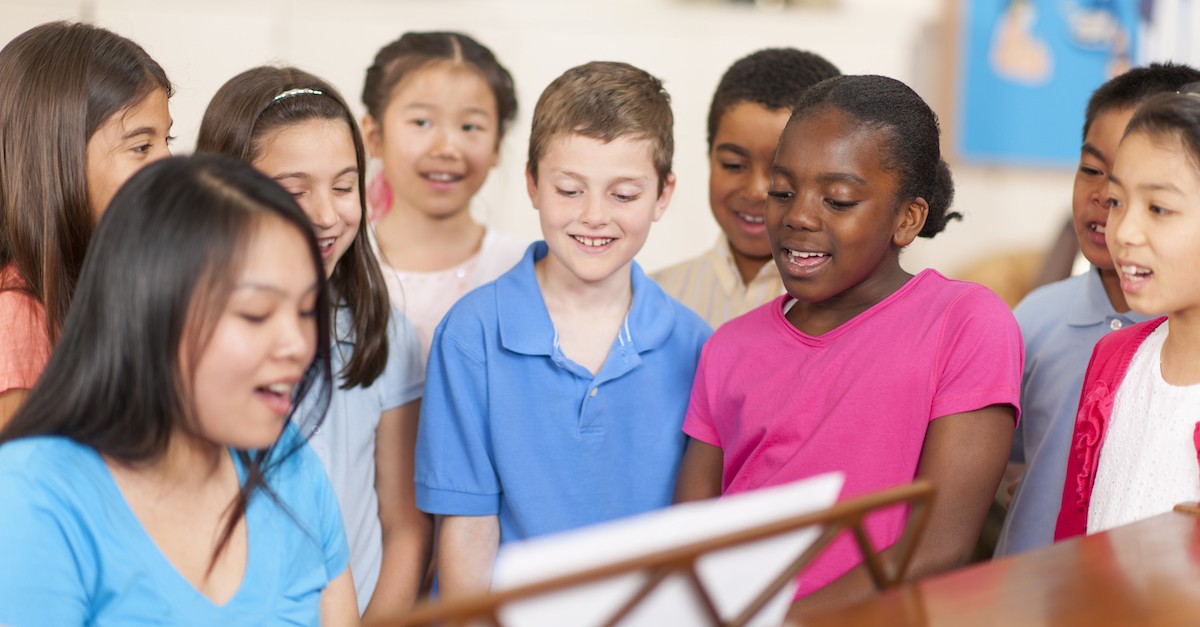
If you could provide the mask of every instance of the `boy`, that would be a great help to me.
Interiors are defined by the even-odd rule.
[[[676,179],[671,172],[673,119],[668,96],[656,78],[627,64],[594,62],[568,70],[543,92],[533,115],[526,183],[546,241],[532,244],[521,262],[498,280],[467,295],[452,308],[435,333],[417,442],[415,481],[418,508],[443,516],[437,542],[440,590],[447,597],[488,589],[496,549],[500,543],[561,531],[669,505],[685,442],[681,427],[700,350],[711,331],[705,323],[651,282],[632,259],[669,203]]]
[[[1062,496],[1070,443],[1085,371],[1096,342],[1108,332],[1147,319],[1128,309],[1106,241],[1108,175],[1125,128],[1137,106],[1156,93],[1177,91],[1190,82],[1200,80],[1200,71],[1187,66],[1168,63],[1133,69],[1106,82],[1094,92],[1087,105],[1079,167],[1076,173],[1072,204],[1074,224],[1081,250],[1091,265],[1088,272],[1041,288],[1028,295],[1014,310],[1024,337],[1026,357],[1022,390],[1023,416],[1014,440],[1012,461],[1027,465],[1013,498],[996,550],[997,557],[1051,544]]]
[[[708,142],[710,154],[709,200],[711,211],[722,231],[714,248],[700,256],[655,273],[652,277],[668,292],[703,317],[714,328],[784,293],[783,283],[772,259],[764,222],[770,168],[779,138],[799,96],[811,85],[841,73],[836,67],[819,55],[790,48],[761,50],[736,61],[724,74],[714,94],[708,117]]]

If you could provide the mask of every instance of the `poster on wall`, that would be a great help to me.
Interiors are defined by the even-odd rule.
[[[1155,0],[965,0],[960,10],[963,55],[958,102],[958,155],[969,161],[1039,166],[1048,165],[1072,166],[1077,163],[1086,101],[1096,87],[1140,62],[1139,34],[1154,8]]]

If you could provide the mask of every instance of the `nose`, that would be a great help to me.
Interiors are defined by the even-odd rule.
[[[318,232],[331,228],[337,223],[337,214],[331,194],[332,190],[325,190],[320,193],[314,193],[310,195],[311,200],[307,203],[306,212],[314,226]]]
[[[1143,212],[1132,207],[1111,209],[1107,225],[1107,232],[1111,235],[1110,243],[1114,241],[1123,246],[1135,246],[1145,243],[1145,233],[1143,221]]]
[[[460,143],[460,132],[453,128],[446,125],[441,125],[434,129],[434,137],[433,154],[438,157],[452,159],[457,158],[461,155],[459,143]]]
[[[821,224],[818,206],[820,199],[812,195],[797,191],[785,206],[783,220],[784,226],[793,230],[814,231],[819,230]]]
[[[593,194],[585,194],[582,200],[582,206],[581,213],[578,219],[582,224],[591,228],[596,228],[604,226],[608,220],[608,214],[603,205],[603,200],[597,197]]]
[[[743,196],[749,201],[761,206],[767,201],[770,184],[770,176],[766,167],[761,167],[753,170],[750,175],[750,179],[746,183],[742,190]]]
[[[315,318],[297,311],[293,316],[280,316],[281,321],[277,330],[275,356],[280,360],[306,363],[313,358],[315,351],[314,341],[316,326]]]

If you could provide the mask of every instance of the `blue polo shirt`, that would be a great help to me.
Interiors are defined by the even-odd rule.
[[[604,364],[596,375],[564,356],[536,279],[533,265],[548,253],[545,242],[535,242],[513,270],[463,297],[448,313],[435,332],[427,373],[416,451],[415,473],[417,506],[428,513],[471,516],[498,515],[502,542],[533,537],[669,506],[685,443],[681,428],[701,347],[712,332],[706,323],[647,278],[635,261],[631,266],[632,306]]]
[[[1012,460],[1027,464],[1023,476],[1013,497],[996,550],[996,556],[1012,554],[1052,544],[1063,491],[1069,449],[1085,372],[1096,342],[1108,332],[1149,319],[1135,312],[1117,313],[1109,301],[1096,268],[1091,267],[1088,272],[1042,287],[1028,295],[1014,310],[1024,339],[1026,357],[1022,383],[1022,419],[1014,438]]]

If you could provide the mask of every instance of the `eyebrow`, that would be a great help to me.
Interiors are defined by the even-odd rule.
[[[648,177],[638,176],[618,176],[608,182],[608,184],[625,182],[642,183],[646,181]],[[582,182],[588,180],[587,176],[569,170],[559,169],[553,171],[553,174],[563,175]]]
[[[123,135],[123,139],[126,140],[142,135],[151,135],[157,133],[157,128],[150,126],[143,126],[127,132]],[[167,133],[169,134],[174,124],[174,120],[171,119],[168,126]]]
[[[276,181],[291,178],[299,178],[307,180],[311,178],[311,175],[305,172],[285,172],[273,176],[272,179]],[[356,174],[359,170],[357,166],[348,166],[333,176],[334,180],[348,174]]]
[[[431,103],[419,102],[415,102],[406,105],[404,109],[440,110],[441,106]],[[465,112],[472,114],[476,114],[491,117],[490,112],[484,109],[476,107],[468,107]]]
[[[731,143],[723,143],[716,146],[714,150],[721,151],[726,151],[734,153],[740,156],[749,156],[749,151],[739,145]]]
[[[1090,143],[1085,142],[1081,148],[1081,152],[1095,157],[1108,164],[1109,160],[1108,157],[1101,151]]]
[[[867,185],[867,181],[856,175],[851,173],[846,173],[835,172],[831,173],[822,173],[817,176],[817,181],[821,183],[825,183],[844,182],[859,186],[863,186]]]
[[[279,295],[286,295],[287,291],[276,285],[250,280],[246,281],[241,281],[235,284],[234,290],[251,290],[268,292]],[[306,295],[318,290],[318,284],[314,282],[302,293]]]

